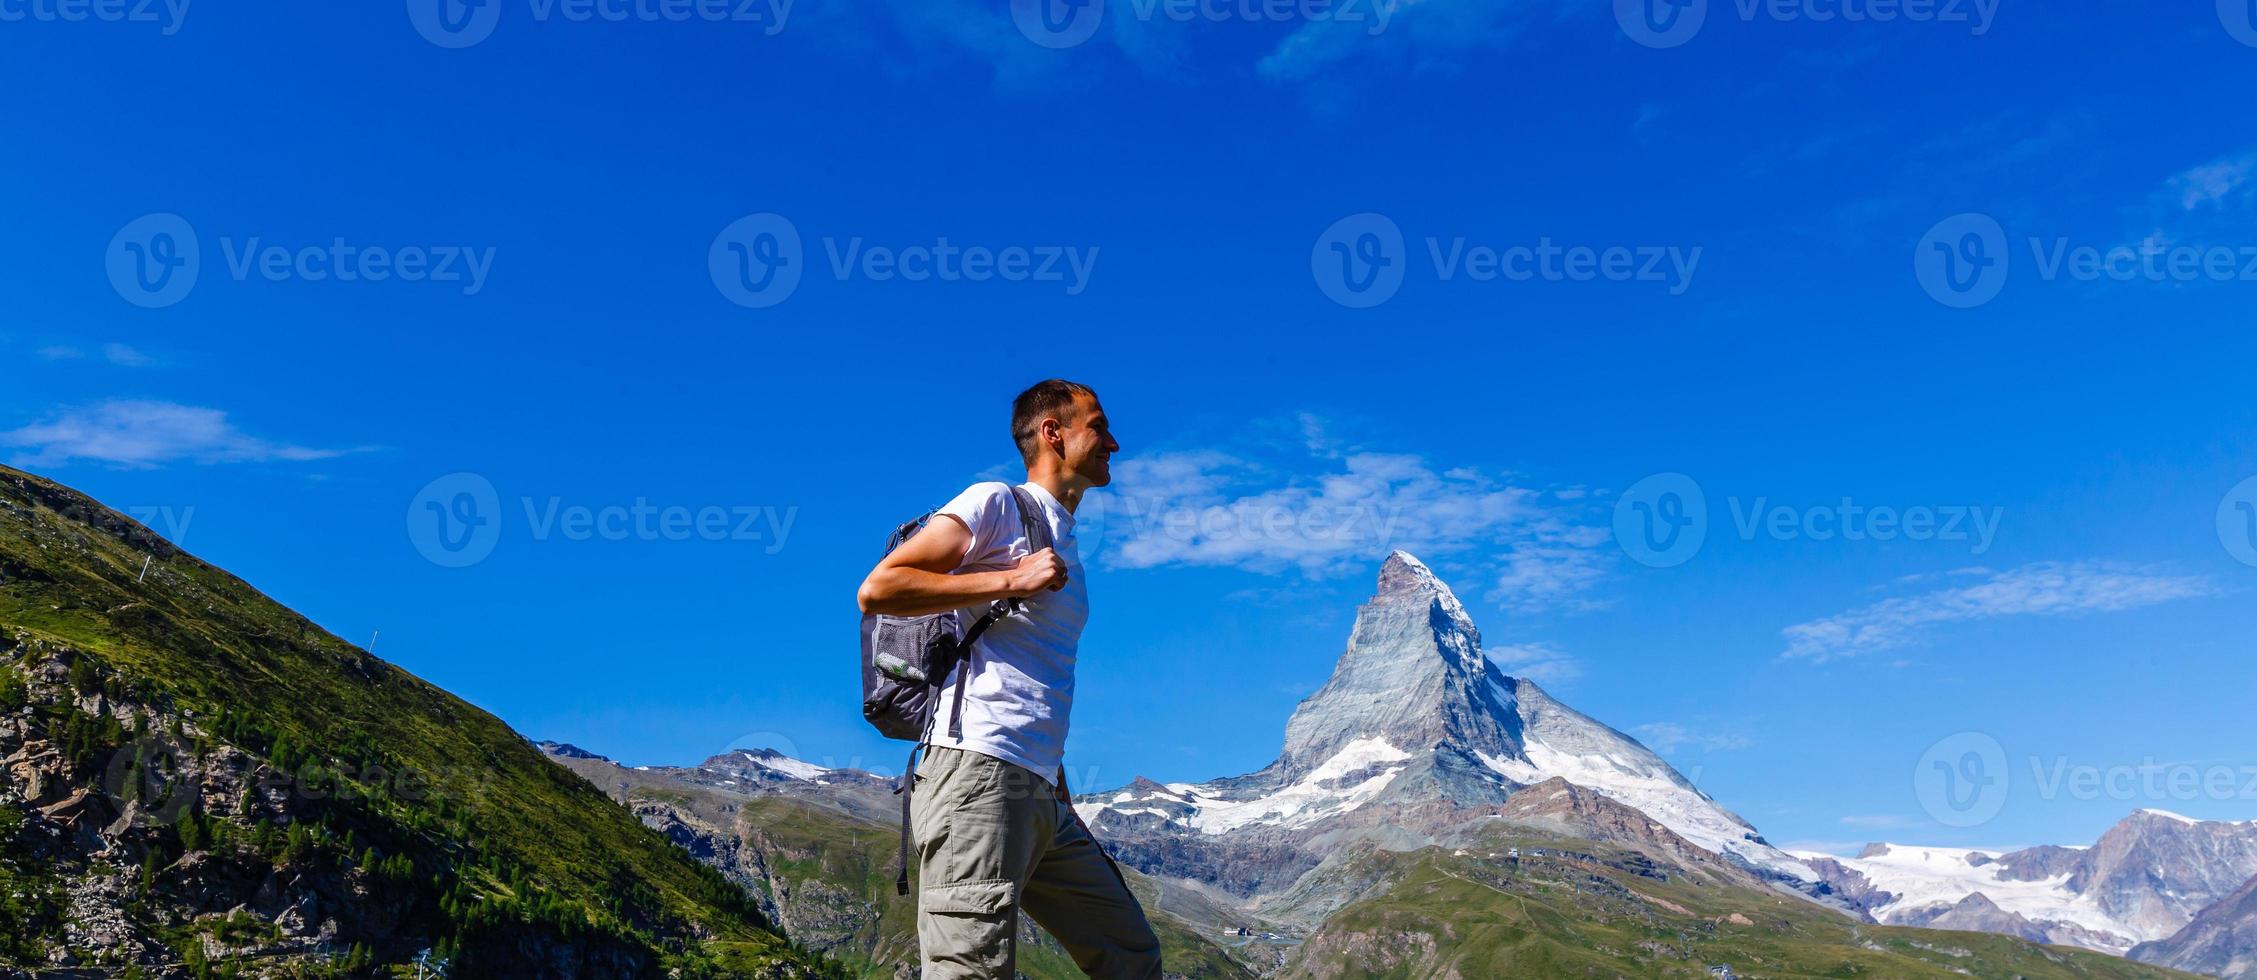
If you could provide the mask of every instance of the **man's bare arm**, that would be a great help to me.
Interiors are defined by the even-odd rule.
[[[1014,569],[951,575],[971,543],[970,531],[958,518],[942,514],[880,561],[860,586],[857,596],[861,612],[900,616],[924,615],[1062,588],[1068,575],[1064,560],[1047,548],[1022,558]]]

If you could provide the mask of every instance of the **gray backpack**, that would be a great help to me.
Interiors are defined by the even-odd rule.
[[[969,686],[976,640],[1001,618],[1020,612],[1020,599],[1000,599],[959,635],[957,611],[905,617],[865,613],[860,626],[864,717],[885,737],[915,742],[894,792],[902,798],[902,867],[896,891],[908,895],[910,808],[918,750],[930,742],[939,696],[953,671],[956,678],[947,736],[961,743],[963,692]],[[1009,488],[1032,552],[1054,546],[1039,504],[1020,486]],[[884,551],[888,555],[933,520],[933,511],[897,527]]]

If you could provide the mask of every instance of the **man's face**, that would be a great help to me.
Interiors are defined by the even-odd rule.
[[[1062,461],[1066,469],[1094,487],[1107,486],[1110,481],[1109,459],[1120,447],[1110,432],[1109,423],[1100,404],[1094,396],[1084,393],[1076,393],[1073,407],[1061,421]]]

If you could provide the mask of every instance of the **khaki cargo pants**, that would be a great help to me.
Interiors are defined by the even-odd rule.
[[[1022,910],[1060,942],[1078,966],[1091,978],[1160,978],[1160,946],[1139,905],[1089,833],[1048,783],[1023,767],[974,752],[934,746],[918,766],[912,806],[919,865],[918,929],[925,980],[1010,980],[1016,973],[1017,914]]]

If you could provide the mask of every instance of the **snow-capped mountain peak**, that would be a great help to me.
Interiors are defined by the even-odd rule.
[[[833,771],[829,768],[800,760],[768,748],[732,750],[709,758],[698,767],[702,771],[724,777],[755,782],[769,782],[798,780],[808,781],[820,779]]]
[[[1257,773],[1205,783],[1089,794],[1080,804],[1086,820],[1111,833],[1224,835],[1244,831],[1295,831],[1341,820],[1370,821],[1373,808],[1422,809],[1437,803],[1462,808],[1494,808],[1518,789],[1558,777],[1640,811],[1684,839],[1747,868],[1808,882],[1818,875],[1795,858],[1768,845],[1746,822],[1724,809],[1637,740],[1565,706],[1528,680],[1507,676],[1482,654],[1480,631],[1451,589],[1418,558],[1397,550],[1381,566],[1376,593],[1361,609],[1329,681],[1297,707],[1286,726],[1283,750],[1275,762]],[[1399,836],[1407,831],[1392,823],[1387,832]]]

